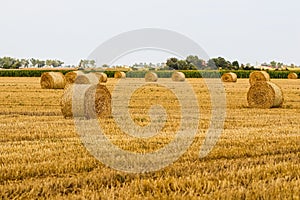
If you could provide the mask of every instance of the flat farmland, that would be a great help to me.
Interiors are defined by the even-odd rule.
[[[75,129],[74,121],[63,117],[60,110],[60,99],[64,90],[49,90],[41,89],[38,78],[16,78],[0,77],[0,199],[7,199],[129,199],[300,199],[300,80],[277,79],[271,80],[282,88],[284,95],[284,103],[282,108],[264,109],[249,108],[247,102],[247,92],[250,86],[248,79],[239,79],[237,83],[224,83],[226,94],[226,118],[224,124],[224,129],[220,138],[208,156],[199,159],[199,151],[204,140],[212,116],[209,92],[203,79],[187,79],[192,86],[200,108],[199,127],[194,141],[188,150],[177,161],[165,168],[158,171],[140,174],[128,173],[115,170],[103,164],[91,155],[82,143]],[[100,125],[107,130],[107,136],[116,145],[128,151],[140,153],[152,152],[161,148],[172,140],[179,128],[180,118],[180,103],[174,94],[167,89],[153,83],[134,92],[130,101],[130,115],[137,126],[145,126],[151,122],[147,112],[153,103],[159,104],[164,107],[168,116],[166,124],[160,134],[149,139],[137,139],[127,135],[125,130],[121,130],[117,123],[112,117],[105,119],[98,119]],[[113,93],[117,80],[109,79],[106,86]]]

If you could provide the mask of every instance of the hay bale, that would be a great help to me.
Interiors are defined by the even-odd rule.
[[[72,106],[73,89],[73,84],[67,84],[65,88],[62,96],[61,99],[60,103],[61,107],[61,111],[64,117],[65,118],[69,118],[73,117]]]
[[[250,75],[249,79],[250,85],[254,85],[256,82],[263,81],[270,81],[270,77],[269,74],[265,71],[254,71],[256,72],[252,72]]]
[[[121,78],[126,78],[126,76],[125,72],[118,71],[114,73],[114,78],[120,79]]]
[[[60,72],[46,72],[41,75],[40,84],[42,89],[62,89],[64,88],[66,83],[64,75]]]
[[[85,94],[85,117],[89,119],[94,119],[98,117],[106,117],[110,116],[112,112],[111,101],[111,95],[109,91],[106,87],[105,85],[97,84],[98,85],[93,85],[87,89],[86,93]]]
[[[72,84],[74,83],[77,76],[85,74],[81,71],[72,71],[67,73],[66,74],[65,76],[66,80],[66,84]]]
[[[172,80],[176,82],[181,82],[185,81],[185,77],[184,73],[175,71],[172,75]]]
[[[77,84],[97,84],[99,83],[99,79],[96,74],[92,73],[88,73],[90,74],[85,74],[79,75],[77,76],[74,83]]]
[[[148,82],[157,82],[158,78],[157,74],[153,72],[147,72],[145,75],[145,81]]]
[[[297,79],[298,77],[299,76],[295,73],[289,73],[288,75],[288,79]]]
[[[237,75],[235,73],[229,72],[231,73],[226,73],[222,75],[221,80],[224,82],[237,82]]]
[[[91,118],[103,117],[111,115],[111,95],[106,86],[98,84],[97,85],[81,84],[69,84],[65,89],[61,98],[61,102],[60,103],[61,107],[61,111],[64,117],[64,118],[83,117],[90,119]],[[74,93],[81,95],[79,98],[83,105],[78,104],[80,105],[73,109],[74,101],[73,103]]]
[[[247,100],[250,107],[259,108],[266,108],[281,107],[283,103],[283,94],[281,88],[275,84],[271,82],[268,82],[260,81],[255,83],[255,84],[251,86],[247,94]]]
[[[95,74],[98,78],[99,79],[99,83],[106,83],[108,79],[107,80],[107,75],[105,73],[101,72],[95,72]]]

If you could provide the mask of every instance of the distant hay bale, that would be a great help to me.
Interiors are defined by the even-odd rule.
[[[126,73],[121,71],[118,71],[114,73],[114,78],[120,79],[121,78],[126,78]]]
[[[184,73],[175,71],[172,75],[172,80],[176,82],[181,82],[185,81],[185,74]]]
[[[148,82],[156,82],[158,79],[158,77],[156,73],[152,72],[147,72],[145,75],[145,81]]]
[[[60,72],[46,72],[41,75],[40,84],[42,89],[62,89],[64,88],[66,83],[64,75]]]
[[[109,91],[106,87],[105,85],[97,84],[98,85],[93,85],[87,89],[86,93],[85,94],[85,117],[89,119],[94,119],[98,117],[105,117],[110,116],[112,112],[111,101],[111,95]]]
[[[256,82],[263,81],[270,81],[270,77],[268,73],[264,71],[254,71],[256,72],[252,72],[250,75],[249,79],[250,85],[254,85]]]
[[[99,79],[96,74],[92,73],[88,73],[90,74],[85,74],[79,75],[77,76],[74,83],[77,84],[97,84],[99,83]]]
[[[66,84],[72,84],[74,83],[77,76],[85,74],[81,71],[72,71],[67,73],[66,74],[65,76],[66,80]]]
[[[281,107],[283,103],[283,94],[281,88],[275,84],[271,82],[268,82],[260,81],[255,83],[255,84],[251,86],[247,94],[247,97],[248,103],[250,107],[259,108],[266,108]]]
[[[106,83],[108,79],[107,78],[107,74],[106,74],[102,72],[95,72],[95,74],[98,78],[99,79],[99,83]]]
[[[61,107],[61,111],[64,117],[64,118],[83,117],[90,119],[92,118],[103,117],[111,115],[111,95],[106,86],[98,84],[97,85],[81,84],[69,84],[65,89],[61,98],[61,102],[60,103]],[[81,95],[77,97],[83,104],[73,109],[74,101],[73,103],[74,93]]]
[[[299,76],[295,73],[289,73],[288,75],[288,79],[297,79],[298,77]]]
[[[235,73],[229,72],[231,73],[226,73],[222,75],[221,80],[224,82],[237,82],[237,75]]]

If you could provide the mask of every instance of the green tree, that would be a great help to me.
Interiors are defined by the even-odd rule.
[[[211,61],[209,61],[210,63],[209,67],[212,69],[212,61],[216,64],[215,65],[215,67],[218,69],[231,69],[232,67],[231,62],[226,60],[224,59],[226,58],[219,57],[218,58],[214,58],[210,59],[213,60]]]
[[[64,64],[64,62],[57,60],[46,60],[45,64],[48,66],[59,67],[63,64]]]
[[[210,69],[217,69],[216,63],[215,63],[214,59],[209,59],[207,64],[207,68]]]
[[[89,63],[91,67],[96,67],[96,61],[94,60],[90,60]]]
[[[204,60],[198,58],[198,56],[195,56],[191,55],[187,57],[186,60],[187,63],[194,66],[195,69],[204,69],[205,67],[204,62],[205,64]]]
[[[21,61],[18,59],[13,58],[9,57],[3,57],[2,59],[1,57],[0,63],[0,67],[6,69],[17,69],[21,67],[22,65]]]
[[[110,66],[108,64],[104,64],[103,63],[102,68],[108,68]]]
[[[239,62],[237,61],[233,61],[232,63],[232,67],[237,70],[240,68]]]
[[[270,64],[272,67],[276,67],[277,66],[277,62],[275,61],[271,61]]]
[[[225,60],[224,58],[220,57],[216,58],[213,58],[208,61],[208,67],[211,69],[216,69],[214,68],[221,69],[231,69],[231,64],[230,62]]]
[[[20,61],[23,67],[28,68],[29,64],[29,60],[27,59],[21,59],[21,61]]]
[[[166,63],[167,66],[171,69],[179,70],[177,69],[179,69],[178,60],[179,59],[172,57],[174,58],[169,58]]]
[[[30,62],[33,66],[37,66],[39,68],[43,67],[44,65],[45,67],[46,62],[38,59],[31,58],[30,61]]]

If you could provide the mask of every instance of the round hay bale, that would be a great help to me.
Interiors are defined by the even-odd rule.
[[[114,73],[114,78],[120,79],[121,78],[126,78],[126,73],[124,72],[118,71]]]
[[[62,89],[64,88],[66,83],[64,75],[60,72],[46,72],[41,75],[40,84],[42,89]]]
[[[249,79],[250,85],[254,85],[256,82],[263,81],[270,81],[270,77],[269,74],[265,71],[254,71],[256,72],[252,72],[250,75]]]
[[[111,115],[111,95],[106,87],[106,86],[98,84],[99,85],[75,84],[70,84],[66,86],[66,87],[61,98],[61,102],[60,103],[61,107],[61,111],[64,117],[64,118],[83,117],[90,119],[91,118],[103,117]],[[79,106],[73,109],[74,102],[73,101],[74,96],[74,92],[82,95],[79,98],[81,102],[78,103],[83,103],[83,105],[78,104]],[[75,89],[80,91],[81,92],[75,91]]]
[[[66,80],[66,84],[72,84],[74,83],[77,76],[85,74],[81,71],[72,71],[67,73],[66,74],[65,76]]]
[[[157,74],[153,72],[147,72],[145,75],[145,81],[148,82],[157,82],[158,78]]]
[[[224,82],[237,82],[237,75],[235,73],[229,72],[231,73],[226,73],[222,75],[221,80]]]
[[[85,74],[79,75],[77,76],[74,83],[77,84],[98,84],[99,82],[99,80],[96,74],[92,73],[88,73],[90,74]]]
[[[181,82],[185,81],[185,74],[181,72],[177,72],[177,71],[173,73],[172,76],[172,80],[176,82]]]
[[[73,88],[73,84],[68,84],[65,88],[62,96],[61,99],[60,103],[61,107],[61,111],[64,117],[65,118],[69,118],[73,117],[72,108],[72,104]]]
[[[266,108],[281,107],[283,103],[283,94],[281,88],[275,84],[271,82],[268,82],[260,81],[255,83],[255,84],[251,86],[247,94],[247,100],[250,107],[259,108]]]
[[[106,117],[110,116],[112,112],[111,101],[111,95],[109,91],[106,87],[105,85],[98,84],[92,86],[88,88],[85,94],[85,117],[89,119],[94,119],[98,117]]]
[[[289,73],[288,75],[288,79],[297,79],[298,77],[299,76],[295,73]]]
[[[95,73],[99,80],[99,83],[106,83],[108,79],[107,78],[107,74],[106,74],[102,72],[95,72]]]

